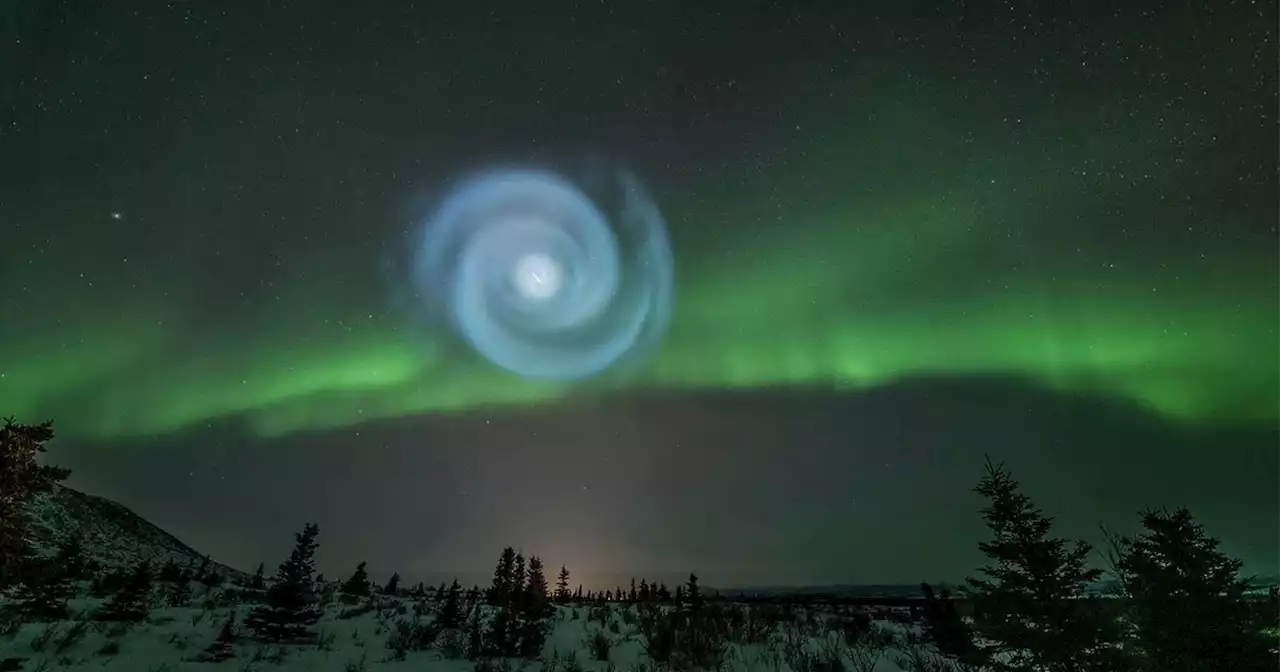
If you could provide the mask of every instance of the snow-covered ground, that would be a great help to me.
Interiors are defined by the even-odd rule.
[[[442,647],[398,653],[387,643],[400,620],[430,621],[436,606],[432,600],[377,595],[355,604],[330,603],[313,630],[317,637],[307,644],[279,645],[254,642],[242,626],[238,626],[233,658],[217,662],[200,661],[233,612],[241,624],[253,605],[225,604],[221,588],[196,596],[191,604],[204,606],[156,608],[144,622],[129,625],[91,620],[100,600],[82,597],[70,602],[74,619],[48,623],[25,623],[0,630],[0,671],[101,670],[119,672],[238,671],[328,671],[348,672],[384,670],[447,672],[656,672],[665,668],[650,661],[634,605],[558,605],[549,621],[550,629],[540,658],[474,662],[463,658],[448,658]],[[842,633],[848,618],[831,612],[795,611],[780,622],[748,635],[741,626],[726,637],[720,670],[734,672],[902,672],[902,656],[923,650],[915,643],[912,627],[899,622],[872,620],[878,643],[870,646],[852,645]],[[601,661],[589,643],[599,632],[609,639],[607,657]],[[719,609],[750,610],[744,605],[712,605]]]

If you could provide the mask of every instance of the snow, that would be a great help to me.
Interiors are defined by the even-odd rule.
[[[317,639],[307,644],[265,644],[252,641],[241,624],[253,604],[226,604],[226,588],[207,589],[193,582],[193,607],[155,608],[144,622],[131,625],[92,621],[91,615],[102,601],[84,596],[70,601],[73,619],[51,623],[25,623],[8,632],[0,623],[0,670],[44,671],[101,670],[108,672],[180,672],[323,671],[353,672],[384,671],[472,672],[478,665],[466,659],[448,660],[437,650],[409,651],[398,661],[386,642],[397,618],[411,618],[416,606],[427,609],[426,619],[432,618],[433,601],[406,597],[375,596],[366,599],[363,609],[336,602],[327,605],[324,616],[312,629]],[[557,605],[540,660],[511,660],[490,669],[529,672],[572,672],[575,663],[584,672],[654,672],[663,668],[649,661],[634,605],[610,604],[606,610],[593,605]],[[901,653],[891,646],[878,656],[873,667],[859,667],[839,637],[840,617],[832,613],[799,610],[794,622],[781,622],[764,644],[728,644],[723,672],[831,672],[796,658],[796,646],[812,654],[839,648],[846,656],[843,672],[903,672],[894,662]],[[215,639],[231,613],[236,613],[238,640],[234,645],[234,657],[220,662],[200,662],[199,657]],[[610,638],[608,661],[596,661],[587,642],[598,631]],[[893,646],[903,646],[901,638],[913,631],[912,626],[876,619],[875,626],[898,638]],[[12,667],[11,658],[24,659],[21,667]],[[726,605],[733,609],[748,609],[743,605]]]

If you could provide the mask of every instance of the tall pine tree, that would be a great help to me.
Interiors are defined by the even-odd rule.
[[[491,606],[499,606],[509,603],[513,589],[513,576],[516,554],[514,548],[508,547],[503,550],[496,568],[491,586],[486,597]]]
[[[267,591],[265,603],[255,608],[250,614],[246,624],[260,640],[279,642],[304,640],[311,637],[310,626],[319,620],[322,611],[316,594],[314,557],[318,544],[318,525],[308,522],[301,533],[295,534],[295,547],[289,559],[281,564],[274,580]]]
[[[485,638],[487,651],[495,655],[506,657],[517,655],[519,648],[519,607],[524,597],[524,560],[522,555],[515,552],[513,548],[507,547],[503,552],[498,563],[489,596],[490,604],[496,608],[496,613],[488,625]]]
[[[529,560],[522,607],[520,611],[520,643],[519,647],[520,655],[527,658],[537,657],[541,653],[547,634],[547,625],[546,620],[549,613],[549,606],[547,602],[547,584],[541,559],[537,556],[531,556]]]
[[[1257,672],[1277,670],[1277,660],[1262,632],[1264,626],[1246,599],[1247,581],[1239,575],[1242,562],[1219,551],[1219,541],[1208,535],[1187,509],[1180,508],[1173,512],[1152,510],[1141,512],[1142,532],[1136,536],[1117,540],[1114,563],[1128,600],[1143,669],[1155,672]]]
[[[46,445],[54,436],[51,421],[35,425],[16,424],[13,419],[6,418],[0,430],[0,588],[5,588],[21,579],[23,566],[28,557],[27,539],[30,535],[30,523],[27,505],[35,495],[52,490],[58,482],[66,479],[71,472],[66,469],[38,464],[37,458],[48,450]]]
[[[981,513],[994,538],[978,546],[993,561],[980,570],[987,578],[968,578],[975,630],[979,637],[982,657],[991,670],[1014,672],[1030,671],[1067,672],[1098,669],[1109,659],[1117,655],[1118,628],[1096,601],[1086,598],[1088,587],[1099,579],[1102,570],[1087,568],[1085,562],[1091,548],[1081,541],[1071,545],[1065,540],[1048,536],[1054,521],[1037,508],[1004,466],[987,460],[985,475],[974,491],[989,500]]]
[[[562,603],[569,601],[570,597],[569,584],[570,574],[566,566],[562,566],[557,579],[555,595],[555,601]]]

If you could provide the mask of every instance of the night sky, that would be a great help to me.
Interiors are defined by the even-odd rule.
[[[56,422],[55,460],[75,470],[70,485],[119,500],[215,558],[246,568],[282,560],[304,520],[321,523],[320,569],[336,576],[360,561],[415,577],[483,582],[503,545],[516,545],[603,587],[631,573],[672,578],[696,569],[709,585],[954,580],[978,566],[981,455],[1004,459],[1067,534],[1096,539],[1099,521],[1125,530],[1143,505],[1187,505],[1255,572],[1280,566],[1280,288],[1277,258],[1277,12],[1275,2],[773,2],[347,3],[315,2],[6,2],[0,22],[0,415]],[[498,162],[553,162],[608,155],[643,180],[664,214],[675,258],[675,308],[661,349],[634,370],[573,386],[517,380],[417,320],[391,267],[450,178]]]

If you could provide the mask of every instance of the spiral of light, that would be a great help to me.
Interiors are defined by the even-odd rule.
[[[570,380],[593,376],[630,357],[641,355],[660,340],[669,319],[673,289],[673,265],[664,223],[659,210],[636,179],[622,170],[575,180],[548,169],[507,169],[486,170],[465,180],[452,189],[420,227],[414,243],[412,277],[415,293],[441,315],[474,350],[497,366],[527,378]]]

